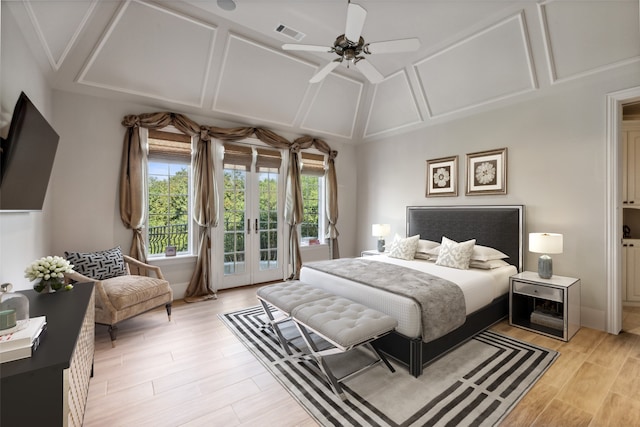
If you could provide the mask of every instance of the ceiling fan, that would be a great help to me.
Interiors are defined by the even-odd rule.
[[[348,6],[345,33],[337,37],[332,47],[314,45],[292,44],[286,44],[282,45],[282,50],[291,50],[336,53],[339,57],[327,64],[310,79],[310,83],[316,83],[322,80],[343,61],[347,61],[347,66],[352,65],[357,69],[373,84],[381,82],[384,78],[381,73],[362,55],[415,51],[420,47],[420,41],[416,38],[403,39],[366,43],[361,35],[367,12],[362,6],[349,2]]]

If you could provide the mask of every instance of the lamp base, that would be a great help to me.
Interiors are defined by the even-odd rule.
[[[553,276],[553,271],[552,260],[550,256],[546,255],[539,256],[538,265],[538,274],[541,278],[545,279],[549,279]]]
[[[384,252],[385,250],[385,240],[383,239],[379,239],[377,244],[377,248],[378,252]]]

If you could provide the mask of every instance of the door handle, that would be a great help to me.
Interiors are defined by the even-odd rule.
[[[255,222],[255,233],[258,234],[259,229],[258,224],[258,220],[256,217]]]
[[[251,226],[250,219],[247,219],[247,234],[250,234],[251,230]]]

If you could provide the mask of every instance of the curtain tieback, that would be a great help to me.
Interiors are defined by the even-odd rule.
[[[140,123],[140,121],[139,116],[135,115],[128,115],[123,118],[122,125],[125,127],[139,127]]]

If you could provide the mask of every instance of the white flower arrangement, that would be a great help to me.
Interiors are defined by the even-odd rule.
[[[33,262],[25,269],[25,277],[31,280],[40,280],[33,288],[40,293],[45,287],[43,281],[48,282],[53,282],[52,288],[56,291],[61,289],[63,286],[64,273],[73,273],[73,265],[67,260],[59,256],[47,256]],[[69,290],[73,288],[73,285],[69,284],[63,287],[65,290]]]

